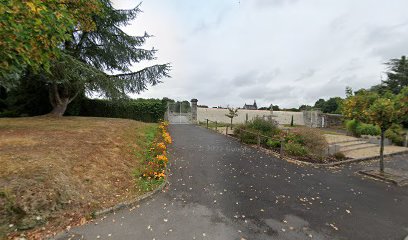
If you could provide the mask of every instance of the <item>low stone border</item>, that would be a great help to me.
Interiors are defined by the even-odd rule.
[[[322,165],[327,166],[336,166],[340,165],[353,163],[358,162],[367,161],[371,160],[378,159],[381,157],[379,156],[370,156],[372,157],[368,157],[352,159],[336,162],[324,164],[320,164]],[[384,154],[384,157],[394,156],[398,155],[407,154],[408,152],[408,148],[406,151],[396,152],[394,153]]]
[[[156,194],[164,189],[164,188],[168,183],[167,177],[166,180],[155,189],[153,191],[146,193],[131,200],[120,203],[112,207],[95,212],[94,216],[98,216],[108,214],[113,212],[130,206],[140,202],[149,198]]]
[[[378,172],[380,171],[376,170],[361,170],[357,172],[359,173],[373,178],[374,178],[378,179],[395,184],[398,186],[404,186],[408,185],[408,178],[401,177],[397,175],[385,172],[385,175]]]
[[[160,185],[157,188],[150,192],[146,193],[131,200],[120,203],[112,207],[95,212],[94,215],[95,217],[108,214],[133,205],[137,203],[139,203],[150,198],[164,189],[167,184],[168,186],[168,177],[166,177],[166,180]],[[46,238],[49,240],[58,240],[63,237],[69,231],[65,230],[52,237]]]
[[[242,143],[243,144],[250,147],[261,150],[278,158],[292,163],[299,164],[307,165],[317,167],[332,167],[349,164],[359,162],[372,160],[380,158],[380,156],[374,156],[361,158],[351,159],[346,160],[342,161],[327,163],[314,163],[303,161],[302,161],[285,156],[282,159],[279,154],[269,149],[263,148],[264,147],[257,148],[259,147],[250,144]],[[384,157],[386,157],[405,154],[408,153],[408,148],[406,151],[396,152],[394,153],[384,154]],[[210,128],[207,129],[217,133],[234,139],[236,140],[238,139],[234,137],[229,135],[225,135],[218,132]],[[198,125],[196,126],[206,129],[208,128]]]

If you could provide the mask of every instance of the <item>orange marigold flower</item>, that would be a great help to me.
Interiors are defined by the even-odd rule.
[[[165,131],[162,135],[163,138],[166,143],[171,144],[172,142],[172,140],[170,134],[166,132]]]
[[[157,147],[161,150],[166,150],[166,146],[165,143],[161,142],[157,144]]]
[[[164,155],[157,155],[156,158],[157,160],[167,162],[168,160],[166,156]]]

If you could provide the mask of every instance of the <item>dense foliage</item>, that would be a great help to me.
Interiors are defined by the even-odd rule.
[[[385,137],[389,139],[395,144],[401,146],[404,144],[407,132],[405,131],[404,130],[401,125],[397,124],[393,124],[385,133]]]
[[[287,155],[300,158],[302,160],[314,162],[320,162],[325,161],[326,157],[327,157],[326,152],[328,144],[322,133],[317,129],[301,127],[303,128],[296,128],[286,131],[279,129],[278,125],[275,121],[265,120],[261,118],[258,118],[245,124],[241,124],[234,128],[234,133],[242,142],[250,144],[258,144],[258,132],[260,135],[260,144],[265,147],[272,149],[279,149],[282,141],[284,144],[284,151]]]
[[[381,131],[381,130],[379,127],[372,124],[368,124],[360,122],[354,119],[352,120],[350,120],[346,121],[346,130],[354,136],[359,137],[363,135],[367,135],[376,136],[380,135]]]
[[[34,0],[20,1],[4,0],[0,6],[0,85],[8,88],[15,85],[20,75],[28,66],[35,70],[42,69],[48,71],[52,61],[59,57],[61,52],[61,43],[70,39],[72,30],[89,31],[95,27],[91,18],[92,14],[98,13],[100,9],[100,2],[96,0],[66,0],[62,1],[46,0]]]
[[[121,101],[101,100],[97,100],[85,99],[81,105],[80,114],[82,116],[102,117],[117,118],[123,118],[132,119],[145,122],[157,122],[160,120],[164,119],[164,114],[166,110],[166,102],[158,99],[147,99],[125,100]]]
[[[337,114],[341,112],[341,106],[343,99],[339,97],[333,97],[327,100],[327,101],[323,99],[320,99],[315,103],[314,108],[316,109],[320,109],[322,112],[327,113],[335,113]]]
[[[384,91],[384,90],[393,92],[395,94],[399,94],[402,90],[404,88],[408,86],[408,61],[405,56],[403,56],[399,59],[392,59],[388,62],[386,64],[388,67],[388,71],[386,72],[387,76],[387,80],[384,80],[381,87],[380,86],[380,90]]]
[[[404,87],[398,95],[387,92],[381,94],[373,91],[361,90],[353,94],[349,91],[343,106],[343,114],[346,118],[355,120],[359,122],[369,123],[378,126],[380,129],[381,140],[380,149],[380,171],[384,171],[384,164],[383,157],[385,133],[392,125],[400,123],[407,119],[408,109],[408,87]],[[357,125],[352,127],[358,131]]]
[[[64,115],[68,105],[78,96],[82,94],[96,95],[109,99],[125,99],[129,93],[139,93],[147,89],[147,85],[157,85],[163,77],[168,77],[169,64],[155,65],[134,71],[131,68],[134,63],[155,59],[156,50],[152,49],[148,50],[141,47],[150,36],[146,33],[142,36],[130,36],[120,28],[127,25],[141,12],[138,6],[129,10],[115,10],[109,0],[70,0],[48,1],[28,0],[14,4],[15,1],[7,1],[5,5],[0,8],[1,14],[0,23],[1,29],[7,31],[0,36],[6,38],[0,42],[2,49],[1,68],[1,76],[0,86],[8,88],[19,88],[22,78],[28,78],[47,88],[52,109],[51,113],[57,116]],[[109,75],[108,72],[119,74]]]
[[[99,117],[126,118],[138,120],[146,122],[157,122],[164,117],[164,113],[166,110],[167,103],[166,99],[161,100],[157,99],[130,99],[118,101],[108,100],[95,100],[86,98],[82,93],[67,107],[66,115],[71,116],[92,116]],[[23,80],[21,87],[9,92],[7,96],[3,99],[0,98],[0,117],[8,117],[35,116],[45,114],[51,111],[52,107],[49,101],[48,93],[44,86],[35,81]]]

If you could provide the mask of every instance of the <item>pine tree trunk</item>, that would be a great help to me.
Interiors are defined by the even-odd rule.
[[[380,172],[383,173],[384,171],[384,138],[385,130],[382,129],[381,132],[380,149]]]
[[[51,112],[48,114],[51,116],[58,117],[62,117],[64,114],[67,108],[68,104],[72,102],[78,95],[80,91],[78,91],[70,98],[68,93],[66,91],[60,90],[58,85],[54,83],[55,84],[52,84],[49,90],[49,99],[51,104],[53,108]],[[59,93],[62,92],[62,94]]]
[[[53,107],[52,112],[51,110],[50,115],[57,117],[62,117],[64,114],[70,101],[69,102],[69,98],[63,98],[60,103],[56,103]]]

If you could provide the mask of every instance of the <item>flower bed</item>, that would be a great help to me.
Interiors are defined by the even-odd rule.
[[[156,135],[154,139],[150,144],[151,145],[149,149],[145,155],[144,164],[136,171],[135,175],[142,181],[141,186],[144,191],[148,191],[153,189],[156,186],[164,181],[166,177],[166,169],[168,161],[167,152],[167,145],[172,143],[172,139],[170,135],[167,131],[168,122],[161,122],[159,126],[159,131]]]

